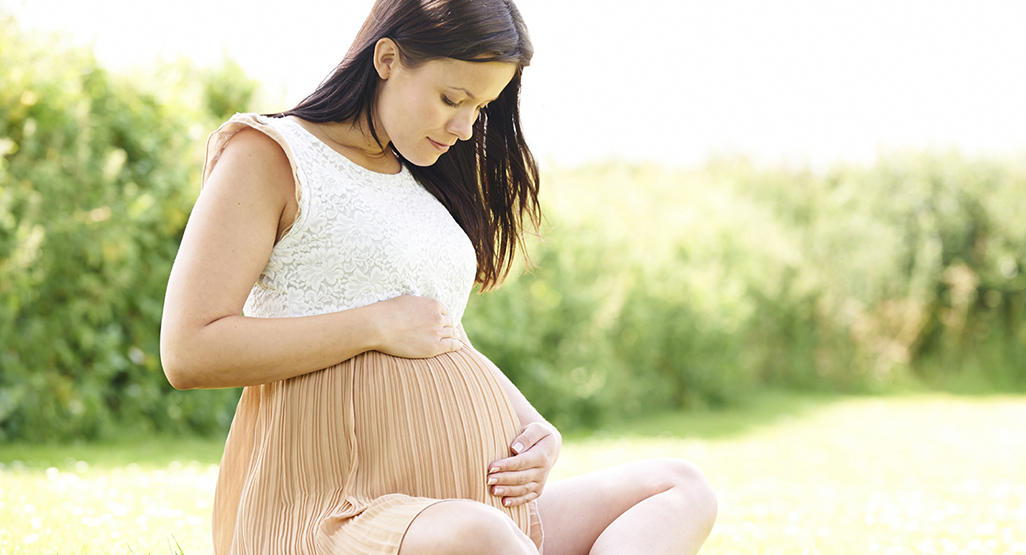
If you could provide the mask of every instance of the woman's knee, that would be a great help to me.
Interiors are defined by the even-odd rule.
[[[428,507],[413,521],[404,538],[400,554],[426,553],[452,555],[486,553],[517,555],[537,552],[529,538],[520,530],[506,514],[491,506],[470,500],[451,500]]]
[[[667,481],[669,486],[675,488],[685,499],[688,505],[699,512],[702,517],[707,519],[710,527],[716,518],[718,510],[718,502],[715,492],[704,473],[695,464],[682,459],[669,458],[658,460],[663,472],[663,479]]]

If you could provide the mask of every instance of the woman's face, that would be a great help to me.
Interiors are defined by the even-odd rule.
[[[410,162],[419,166],[430,166],[458,140],[471,139],[473,126],[481,108],[496,98],[511,80],[516,70],[516,64],[501,62],[469,62],[447,58],[430,60],[415,68],[404,67],[395,56],[384,67],[376,62],[380,78],[376,106],[378,131],[382,139],[390,140],[397,150]]]

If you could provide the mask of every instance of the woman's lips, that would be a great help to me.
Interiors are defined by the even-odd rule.
[[[449,145],[439,143],[433,140],[428,137],[428,139],[432,144],[436,148],[441,151],[444,152],[448,150],[449,149]]]

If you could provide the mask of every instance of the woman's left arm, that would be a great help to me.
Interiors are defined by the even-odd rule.
[[[522,427],[509,446],[513,456],[492,462],[488,469],[488,479],[493,495],[503,497],[504,506],[514,506],[528,502],[540,496],[548,476],[560,453],[562,438],[558,430],[539,413],[505,374],[494,364],[488,361],[488,366],[513,405]],[[468,349],[472,347],[461,322],[456,328]]]

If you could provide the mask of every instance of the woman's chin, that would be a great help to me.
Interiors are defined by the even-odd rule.
[[[409,157],[404,154],[404,158],[409,162],[420,167],[426,167],[434,165],[438,161],[442,154],[421,154],[415,157]]]

